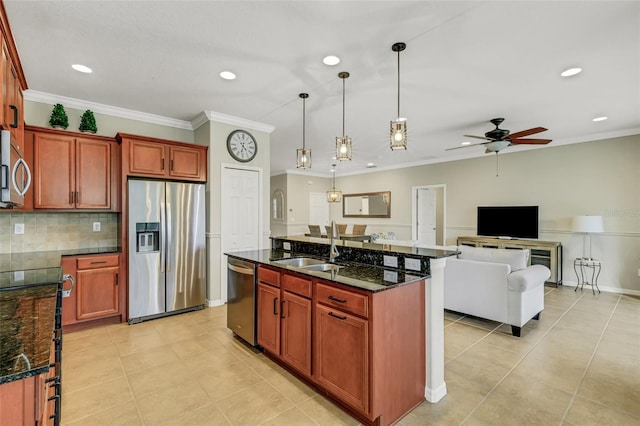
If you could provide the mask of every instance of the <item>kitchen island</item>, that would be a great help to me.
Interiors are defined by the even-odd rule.
[[[313,237],[273,238],[273,249],[226,253],[231,257],[254,263],[257,267],[257,341],[266,354],[340,405],[365,424],[393,424],[427,397],[426,385],[433,372],[428,371],[430,364],[425,354],[428,349],[429,332],[425,326],[430,278],[430,263],[425,254],[392,252],[376,250],[376,244],[360,251],[363,244],[343,240],[339,246],[341,256],[332,264],[324,263],[318,268],[297,266],[296,257],[327,262],[329,245],[326,239],[318,245]],[[383,267],[384,256],[394,257],[395,267]],[[456,252],[432,251],[434,258],[446,257]],[[410,271],[396,267],[406,263],[416,270]]]

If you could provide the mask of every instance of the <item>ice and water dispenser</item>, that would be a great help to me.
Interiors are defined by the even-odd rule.
[[[142,223],[136,223],[136,232],[137,236],[136,241],[136,252],[140,253],[159,252],[160,228],[160,222],[144,222]]]

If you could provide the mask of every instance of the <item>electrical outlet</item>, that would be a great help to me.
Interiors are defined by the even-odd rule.
[[[23,281],[24,279],[24,271],[20,270],[18,271],[14,271],[14,281]]]
[[[16,223],[14,229],[14,234],[18,235],[19,234],[24,234],[25,232],[25,225],[22,223]]]
[[[385,282],[386,281],[396,283],[398,282],[398,273],[395,271],[391,271],[385,270],[383,274],[383,278]]]
[[[93,232],[99,232],[101,229],[101,222],[93,222]]]
[[[406,258],[405,259],[405,269],[410,270],[416,271],[420,271],[421,269],[421,263],[420,259]]]
[[[291,246],[290,242],[283,242],[283,250],[289,251],[291,250]]]
[[[398,259],[396,256],[392,256],[384,255],[383,258],[383,262],[384,266],[391,267],[396,267],[397,269],[398,263]]]

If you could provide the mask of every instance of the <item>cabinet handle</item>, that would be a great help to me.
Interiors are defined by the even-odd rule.
[[[70,193],[70,204],[74,204],[74,193],[72,190]]]
[[[283,299],[281,302],[281,313],[280,318],[283,319],[285,318],[284,313],[284,306],[285,302]]]
[[[79,192],[74,193],[76,194],[76,203],[79,203],[80,201],[80,199]]]
[[[18,110],[17,106],[13,105],[9,105],[9,106],[13,111],[14,115],[12,124],[10,124],[10,127],[14,128],[18,128]]]
[[[119,275],[117,272],[115,275],[115,284],[116,286],[119,285]]]
[[[277,297],[273,299],[273,307],[274,315],[278,315],[277,307],[278,303],[278,299]]]
[[[164,170],[165,166],[165,160],[166,159],[162,158],[161,163],[161,169]]]
[[[337,315],[330,311],[328,315],[337,319],[341,320],[345,320],[348,318],[345,316],[341,316]]]
[[[172,160],[174,159],[170,160],[170,170],[173,171],[174,169],[174,160]]]
[[[335,297],[331,295],[327,297],[329,298],[327,299],[340,303],[345,303],[348,301],[345,299],[340,299]]]
[[[92,261],[91,263],[92,265],[97,264],[104,264],[108,262],[105,260],[102,261]]]

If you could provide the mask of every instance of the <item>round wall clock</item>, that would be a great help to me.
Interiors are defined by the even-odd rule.
[[[240,162],[248,162],[255,158],[257,151],[257,145],[256,141],[252,135],[246,131],[242,130],[235,130],[228,135],[227,142],[227,149],[230,155],[236,160]]]

